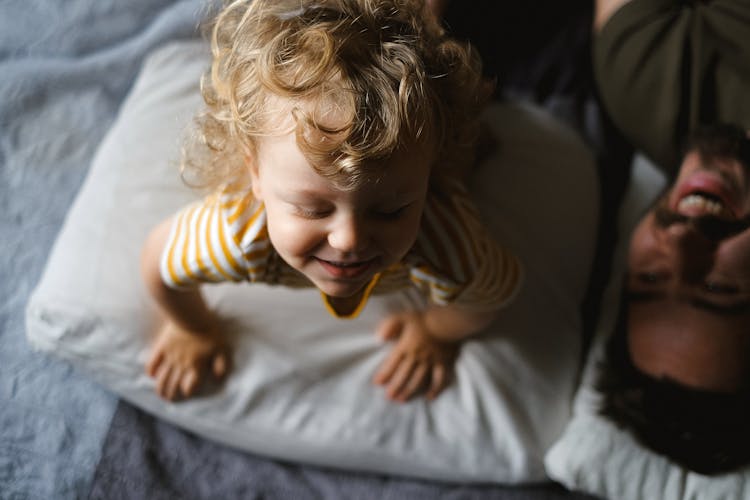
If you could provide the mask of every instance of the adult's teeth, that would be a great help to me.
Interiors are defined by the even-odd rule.
[[[719,215],[723,212],[724,206],[720,201],[713,199],[695,193],[687,196],[681,199],[678,205],[678,209],[686,209],[699,210],[707,214],[715,215]]]

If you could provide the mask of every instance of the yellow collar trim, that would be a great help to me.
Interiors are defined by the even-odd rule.
[[[382,273],[376,273],[371,280],[366,286],[359,302],[352,312],[346,315],[338,313],[330,302],[330,297],[321,291],[321,295],[325,306],[329,313],[334,317],[338,319],[353,319],[357,317],[364,308],[374,288],[378,282]]]

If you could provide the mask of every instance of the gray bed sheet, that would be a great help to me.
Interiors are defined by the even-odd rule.
[[[588,498],[549,484],[508,487],[448,484],[320,469],[303,465],[277,462],[220,446],[166,424],[121,401],[61,361],[32,351],[25,339],[23,318],[26,301],[41,272],[67,211],[85,175],[97,145],[115,117],[120,104],[134,80],[144,56],[154,48],[170,40],[197,36],[199,22],[208,10],[203,0],[3,0],[0,4],[0,499],[159,498],[380,499],[519,499]]]

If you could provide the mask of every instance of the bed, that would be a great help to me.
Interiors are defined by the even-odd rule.
[[[500,485],[497,481],[436,479],[433,474],[400,474],[376,468],[366,471],[327,465],[325,460],[302,460],[249,452],[230,445],[229,439],[207,439],[201,433],[156,416],[90,376],[50,346],[45,354],[32,347],[27,338],[27,305],[93,159],[149,54],[166,44],[198,40],[197,27],[209,9],[201,0],[133,0],[129,2],[73,0],[64,3],[7,1],[0,8],[0,200],[2,204],[0,339],[0,498],[342,498],[482,498],[517,499],[590,498],[538,473]],[[580,132],[589,121],[588,79],[550,83],[536,65],[522,65],[517,78],[500,82],[505,96],[535,102]],[[595,290],[606,280],[608,237],[600,237],[598,258],[593,259],[589,293],[581,305],[581,360],[585,350],[597,303]],[[585,12],[577,26],[587,26]]]

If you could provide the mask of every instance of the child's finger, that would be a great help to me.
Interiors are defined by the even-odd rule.
[[[393,340],[399,337],[403,327],[403,321],[400,316],[394,315],[387,318],[380,322],[376,330],[376,334],[380,339],[385,341],[389,340]]]
[[[167,386],[171,371],[169,367],[165,364],[161,364],[155,373],[156,383],[156,390],[159,395],[163,398],[167,399]]]
[[[171,401],[177,399],[180,394],[179,392],[180,388],[180,382],[182,378],[182,370],[173,368],[169,371],[165,386],[165,394],[167,398]]]
[[[397,399],[404,401],[409,399],[420,391],[424,387],[429,367],[427,364],[419,363],[416,366],[406,384],[397,396]]]
[[[171,369],[166,370],[163,376],[162,381],[160,393],[162,397],[168,400],[174,400],[174,390],[175,370],[170,368]]]
[[[447,387],[449,380],[448,373],[445,366],[440,364],[438,364],[433,366],[431,372],[430,385],[426,395],[427,399],[434,399]]]
[[[390,353],[389,355],[380,367],[373,378],[374,383],[381,385],[387,384],[393,375],[401,360],[402,356],[401,352],[394,349]]]
[[[197,371],[193,368],[186,371],[182,376],[179,385],[181,391],[183,396],[189,396],[193,394],[197,387],[198,383],[198,375]]]
[[[164,356],[164,352],[161,350],[157,350],[156,352],[152,353],[151,357],[147,363],[145,368],[147,373],[150,377],[154,378],[163,360]]]
[[[386,392],[389,398],[393,400],[401,400],[402,392],[415,368],[415,363],[410,359],[403,359],[396,369],[388,384]]]
[[[212,371],[214,375],[218,380],[224,377],[228,370],[228,362],[227,357],[225,353],[221,353],[214,356],[212,362]]]

